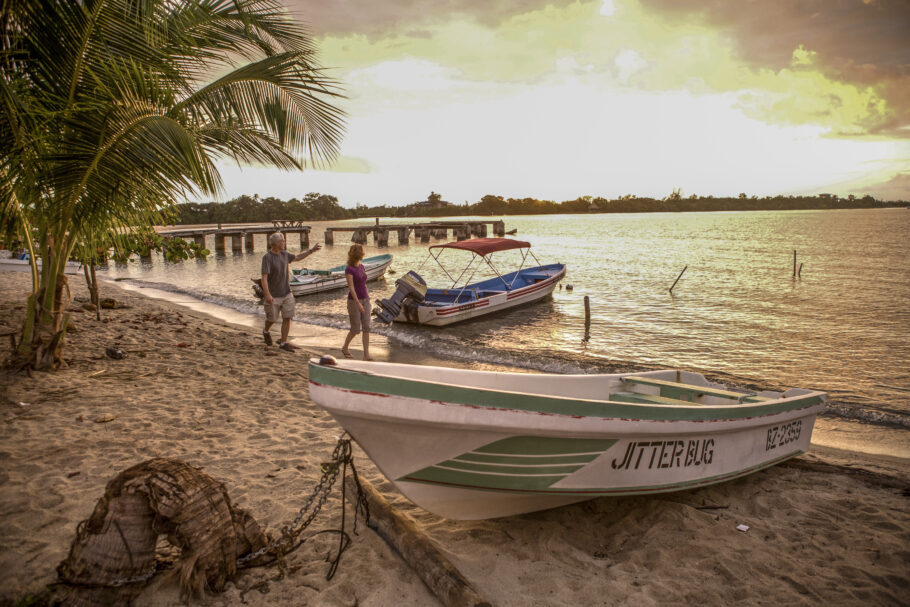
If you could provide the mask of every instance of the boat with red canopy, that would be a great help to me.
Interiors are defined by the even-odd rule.
[[[539,300],[550,295],[558,283],[566,275],[566,265],[561,263],[542,265],[532,253],[528,242],[504,238],[481,238],[431,246],[428,258],[433,258],[452,282],[448,288],[428,288],[422,277],[413,270],[396,281],[397,290],[392,297],[379,301],[378,318],[386,323],[406,322],[436,326],[443,326],[497,312]],[[453,277],[439,261],[440,254],[451,249],[469,252],[472,258],[457,277]],[[521,262],[517,270],[502,275],[492,259],[493,254],[514,249],[520,250]],[[478,282],[470,282],[485,263],[495,276]],[[538,265],[524,268],[530,257]]]

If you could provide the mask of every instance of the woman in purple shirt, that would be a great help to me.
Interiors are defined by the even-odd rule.
[[[342,352],[346,358],[354,358],[348,348],[354,337],[362,331],[363,359],[368,361],[373,360],[369,354],[370,310],[369,296],[366,284],[367,280],[366,272],[361,262],[364,256],[363,246],[359,244],[353,244],[349,250],[345,273],[349,290],[347,305],[351,327],[345,339]]]

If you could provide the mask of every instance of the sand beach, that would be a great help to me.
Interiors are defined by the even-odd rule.
[[[104,282],[101,297],[113,297],[122,307],[102,311],[102,321],[80,307],[89,298],[82,279],[73,277],[73,322],[66,349],[68,368],[52,373],[0,371],[0,598],[0,604],[25,604],[56,580],[55,568],[66,556],[80,521],[89,517],[107,482],[123,470],[153,457],[181,459],[223,483],[232,501],[250,514],[268,531],[290,522],[312,491],[342,429],[308,399],[306,361],[311,354],[339,354],[341,332],[298,341],[301,348],[293,354],[264,346],[257,327],[232,323]],[[401,499],[364,454],[355,448],[358,470],[424,532],[488,601],[501,606],[585,605],[742,604],[769,605],[906,605],[910,580],[910,460],[818,447],[805,456],[739,480],[698,490],[647,497],[603,498],[553,510],[495,520],[462,522],[437,518]],[[301,605],[376,606],[440,604],[406,563],[376,534],[361,524],[333,579],[326,581],[327,561],[337,549],[337,536],[318,532],[340,526],[341,491],[334,491],[283,570],[270,567],[245,570],[221,592],[195,602],[206,605]],[[0,271],[0,330],[20,327],[30,276]],[[181,605],[176,579],[163,574],[154,577],[135,602],[139,606]],[[419,354],[377,348],[375,358],[420,360]],[[127,355],[119,361],[104,356],[106,347],[120,348]]]

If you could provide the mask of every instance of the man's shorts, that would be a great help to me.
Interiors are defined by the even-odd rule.
[[[294,315],[295,305],[295,299],[292,292],[283,297],[275,298],[272,304],[264,304],[267,321],[273,323],[278,321],[279,311],[283,319],[292,319]]]

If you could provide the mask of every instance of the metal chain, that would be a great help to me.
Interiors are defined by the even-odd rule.
[[[277,556],[289,553],[296,540],[315,518],[325,503],[343,465],[349,463],[353,464],[352,456],[351,441],[346,432],[339,439],[333,451],[331,461],[322,463],[323,474],[311,495],[307,499],[290,525],[281,528],[281,535],[267,545],[236,560],[237,567],[240,568],[269,552]],[[301,521],[312,506],[313,508],[305,520]]]
[[[112,587],[118,587],[129,584],[144,582],[152,578],[157,573],[157,568],[153,567],[152,569],[144,574],[142,574],[128,578],[121,578],[113,580],[109,585]]]

